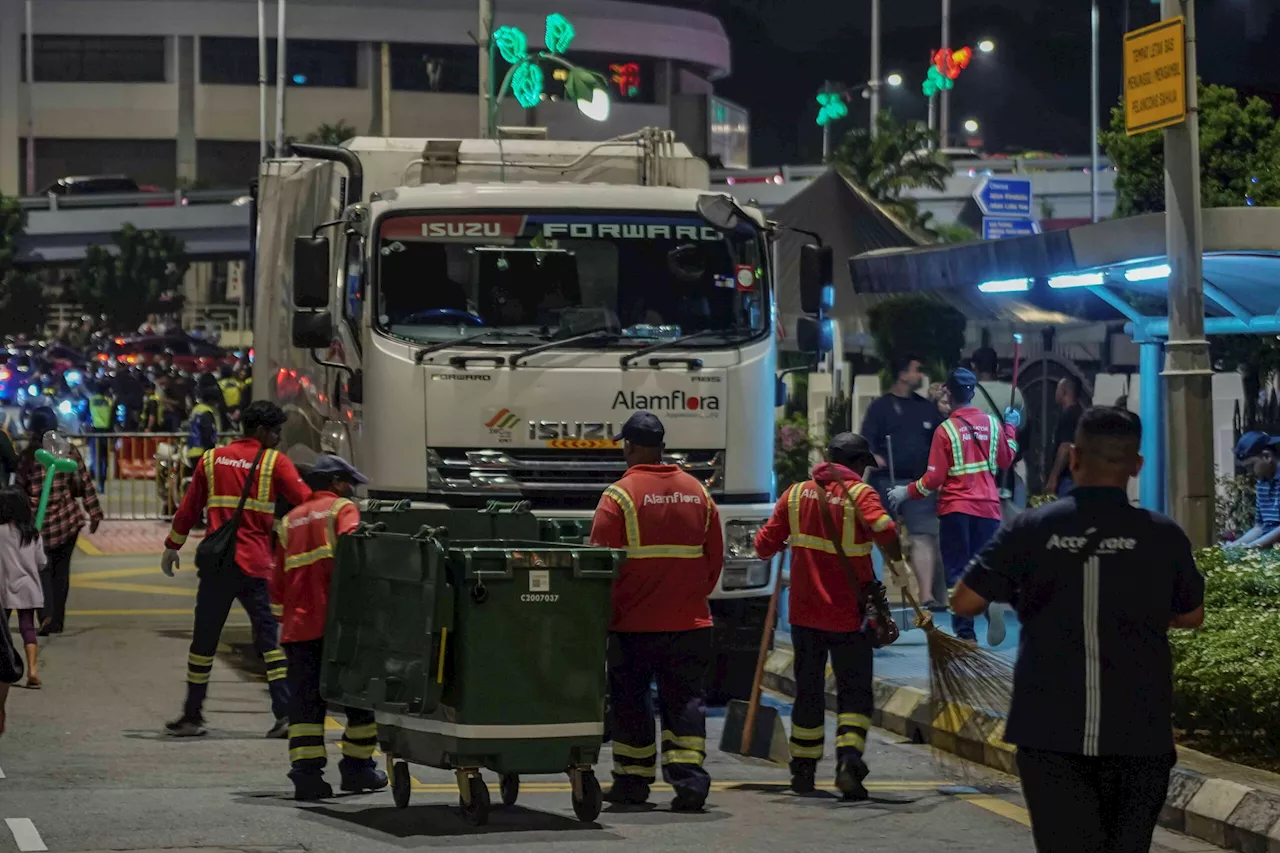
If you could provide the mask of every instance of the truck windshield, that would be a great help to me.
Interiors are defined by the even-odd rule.
[[[414,214],[383,218],[378,231],[373,324],[383,332],[415,341],[440,342],[471,336],[487,327],[508,333],[477,339],[473,345],[526,345],[531,338],[553,340],[599,329],[618,333],[584,341],[585,346],[629,346],[706,331],[690,346],[711,346],[765,332],[769,320],[767,282],[760,233],[748,226],[728,235],[720,232],[692,213],[581,212]]]

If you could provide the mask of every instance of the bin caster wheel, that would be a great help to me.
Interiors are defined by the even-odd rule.
[[[581,799],[575,796],[573,800],[574,813],[581,822],[594,822],[600,813],[603,805],[603,794],[599,783],[593,772],[586,771],[581,774],[580,786],[582,794]]]
[[[500,781],[500,790],[502,802],[506,806],[513,806],[518,799],[520,782],[519,777],[516,773],[502,775]]]
[[[394,764],[392,771],[392,790],[394,802],[397,808],[404,809],[408,806],[410,800],[411,786],[411,779],[407,762],[399,761]]]
[[[482,826],[487,824],[491,805],[488,787],[478,774],[468,779],[470,799],[470,803],[459,801],[464,819],[471,826]]]

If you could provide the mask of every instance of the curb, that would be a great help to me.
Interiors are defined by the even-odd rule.
[[[1180,763],[1171,773],[1168,794],[1159,818],[1159,826],[1241,853],[1280,853],[1280,792],[1255,787],[1188,768]],[[914,741],[1012,775],[1017,775],[1014,746],[1004,742],[1005,717],[959,705],[932,701],[925,691],[874,678],[873,683],[874,702],[873,724]],[[767,659],[764,683],[769,688],[792,699],[795,694],[793,651],[786,646],[777,646]],[[835,680],[828,666],[826,685],[826,708],[836,711]],[[1180,750],[1180,761],[1199,754]],[[1242,778],[1249,775],[1248,768],[1240,767]]]

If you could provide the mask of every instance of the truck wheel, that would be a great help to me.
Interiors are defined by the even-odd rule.
[[[518,798],[520,782],[518,774],[503,774],[500,780],[500,790],[502,802],[506,806],[511,806],[515,804]]]
[[[574,813],[581,822],[594,822],[599,815],[603,806],[603,793],[600,785],[593,771],[584,771],[581,777],[582,799],[574,798],[573,803]]]
[[[392,774],[392,790],[394,802],[397,808],[404,809],[408,806],[410,800],[411,786],[411,779],[407,762],[399,761],[394,764]]]
[[[464,820],[472,826],[482,826],[488,823],[490,808],[490,798],[488,789],[482,778],[478,774],[469,778],[469,785],[470,803],[460,802]]]

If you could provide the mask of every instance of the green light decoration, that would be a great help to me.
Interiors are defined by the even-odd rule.
[[[525,61],[516,66],[511,81],[511,89],[521,107],[530,108],[534,107],[540,102],[543,90],[543,73],[540,67],[533,62]]]
[[[838,92],[821,92],[815,97],[820,106],[816,121],[819,126],[824,126],[848,115],[848,108],[842,94]]]
[[[490,97],[490,133],[496,133],[496,120],[502,99],[509,89],[523,108],[535,108],[544,97],[544,73],[539,62],[546,59],[568,70],[565,85],[565,96],[576,102],[581,113],[600,122],[608,117],[610,105],[607,80],[601,74],[576,66],[562,55],[573,41],[576,32],[570,21],[558,12],[547,16],[545,35],[546,51],[530,52],[526,35],[516,27],[504,26],[492,31],[491,42],[505,61],[511,66],[503,80],[496,97]]]
[[[554,54],[564,54],[576,35],[575,27],[560,13],[554,13],[546,17],[545,45],[548,51]]]
[[[515,65],[527,59],[528,53],[527,39],[523,32],[517,28],[504,25],[493,32],[492,39],[503,59],[511,65]]]
[[[946,90],[950,90],[954,88],[955,82],[944,74],[935,66],[931,65],[927,73],[926,79],[922,84],[922,92],[927,97],[932,97],[941,91]]]

